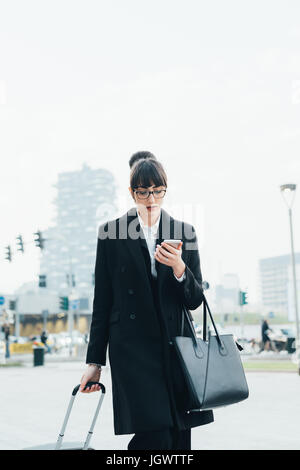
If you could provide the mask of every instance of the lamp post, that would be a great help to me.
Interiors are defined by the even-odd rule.
[[[72,253],[69,245],[68,240],[60,231],[55,234],[55,238],[51,238],[47,239],[48,242],[55,241],[58,239],[62,241],[68,249],[69,265],[69,272],[65,274],[67,275],[68,301],[67,317],[68,319],[68,332],[70,337],[69,350],[69,355],[72,356],[73,352],[73,338],[74,320],[73,311],[71,305],[71,300],[79,298],[74,288],[75,286],[75,276],[73,272]]]
[[[299,321],[298,307],[297,290],[297,283],[296,274],[295,257],[293,235],[292,210],[292,206],[294,201],[296,189],[296,184],[285,184],[280,186],[281,193],[286,203],[288,208],[290,228],[291,253],[292,265],[293,279],[294,301],[295,314],[296,326],[296,357],[298,361],[298,372],[300,376],[300,344]]]
[[[73,335],[74,323],[73,306],[71,305],[72,301],[78,296],[75,293],[74,285],[73,283],[74,279],[72,259],[72,255],[70,247],[68,244],[68,240],[61,233],[56,236],[65,242],[68,248],[69,264],[69,274],[67,275],[68,283],[68,292],[69,290],[68,299],[69,298],[67,315],[68,319],[68,331],[70,339],[69,348],[69,356],[73,356]]]

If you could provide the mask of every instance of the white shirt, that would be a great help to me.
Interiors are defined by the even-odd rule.
[[[151,272],[153,276],[153,277],[157,278],[157,273],[155,265],[155,259],[154,255],[156,247],[155,246],[161,215],[161,212],[160,215],[154,225],[150,225],[152,226],[145,225],[137,210],[137,212],[138,216],[141,227],[144,233],[146,242],[148,247],[151,263]],[[185,271],[179,279],[173,272],[175,278],[180,282],[184,280],[186,276]]]

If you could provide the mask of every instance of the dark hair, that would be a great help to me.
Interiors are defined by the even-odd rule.
[[[147,151],[138,151],[132,155],[129,161],[129,165],[131,169],[135,162],[141,159],[147,159],[151,158],[156,160],[156,157],[151,152]]]
[[[167,176],[162,165],[156,158],[148,157],[144,158],[144,157],[139,156],[134,162],[131,168],[130,179],[130,185],[133,190],[140,186],[144,187],[148,187],[153,184],[156,186],[163,186],[167,187]],[[138,152],[139,154],[143,154],[145,152]]]

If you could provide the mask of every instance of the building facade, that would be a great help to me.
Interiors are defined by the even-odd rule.
[[[45,239],[45,248],[41,251],[40,270],[40,275],[46,275],[47,290],[58,295],[68,295],[72,291],[79,298],[88,300],[81,300],[81,305],[84,310],[91,310],[90,300],[93,293],[93,278],[95,262],[98,228],[102,222],[114,218],[117,211],[117,191],[115,179],[112,173],[105,169],[91,169],[88,165],[84,164],[81,170],[61,173],[58,177],[57,187],[57,196],[54,202],[56,206],[56,216],[55,225],[42,233]]]
[[[286,255],[266,258],[259,260],[261,301],[265,312],[266,313],[271,311],[278,314],[288,315],[289,320],[295,320],[293,278],[291,256],[292,255],[288,254]],[[297,284],[298,302],[298,309],[300,305],[299,301],[300,293],[300,253],[295,254]]]

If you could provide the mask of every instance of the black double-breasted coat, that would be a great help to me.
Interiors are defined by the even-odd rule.
[[[183,243],[182,250],[182,258],[186,265],[186,277],[181,283],[175,278],[171,267],[156,261],[157,279],[157,297],[155,302],[152,289],[150,263],[150,259],[142,228],[140,226],[136,207],[132,207],[121,217],[104,223],[99,227],[95,268],[95,282],[92,321],[86,359],[86,363],[98,363],[106,366],[107,348],[111,372],[114,421],[114,431],[116,435],[152,431],[174,426],[178,429],[182,430],[212,422],[214,418],[212,410],[188,412],[188,407],[185,381],[172,344],[172,337],[180,335],[183,302],[189,310],[194,310],[201,305],[203,298],[201,268],[196,234],[192,225],[175,219],[162,207],[158,231],[157,244],[168,238],[182,239]],[[192,336],[187,322],[184,323],[184,336]]]

